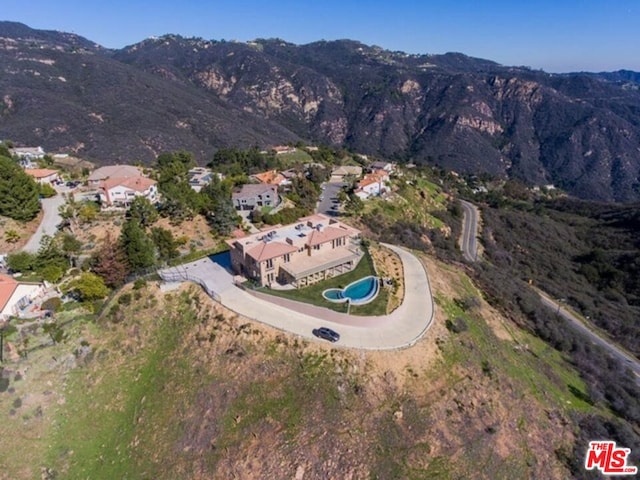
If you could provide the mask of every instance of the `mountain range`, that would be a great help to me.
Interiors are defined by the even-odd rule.
[[[378,157],[428,164],[460,172],[512,177],[533,185],[552,184],[575,196],[599,201],[640,202],[640,73],[628,71],[593,73],[550,74],[525,67],[510,67],[460,54],[416,55],[389,51],[350,40],[322,41],[299,46],[277,39],[260,39],[250,42],[225,42],[166,35],[113,51],[71,33],[37,30],[16,22],[0,22],[0,138],[26,145],[41,145],[48,151],[72,152],[96,163],[150,162],[164,150],[188,150],[202,163],[208,162],[220,147],[264,147],[293,142],[322,143]]]

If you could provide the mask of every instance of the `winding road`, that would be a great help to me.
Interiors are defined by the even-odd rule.
[[[459,200],[463,209],[463,227],[460,242],[463,255],[467,261],[474,262],[478,260],[477,255],[477,246],[478,224],[479,212],[476,206],[464,200]]]
[[[543,304],[549,308],[555,310],[557,314],[564,318],[572,327],[582,333],[594,344],[598,345],[606,350],[611,356],[619,361],[634,372],[640,383],[640,361],[635,357],[627,352],[614,342],[600,335],[594,331],[594,327],[588,324],[582,319],[540,290],[532,288],[540,297]],[[472,262],[477,261],[477,247],[476,243],[479,211],[474,205],[461,199],[461,203],[464,211],[464,215],[461,239],[461,248],[465,259]]]

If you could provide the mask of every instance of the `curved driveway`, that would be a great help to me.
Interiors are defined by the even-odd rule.
[[[41,204],[44,212],[42,220],[38,228],[23,248],[23,251],[33,253],[37,253],[40,247],[40,242],[45,235],[54,236],[57,231],[57,226],[63,220],[59,213],[59,207],[67,201],[62,194],[59,193],[53,197],[42,199]]]
[[[364,349],[394,349],[411,346],[421,338],[430,326],[433,318],[434,308],[427,273],[421,261],[407,250],[391,245],[385,245],[398,254],[403,263],[405,280],[405,295],[402,305],[389,315],[374,317],[365,317],[345,315],[326,309],[296,302],[283,302],[280,298],[252,294],[233,285],[231,275],[209,259],[204,259],[176,268],[171,268],[160,272],[161,277],[166,279],[181,277],[198,282],[204,286],[206,290],[215,292],[219,300],[224,306],[241,315],[279,329],[314,340],[312,329],[322,326],[328,326],[340,333],[341,339],[334,345],[339,346]]]

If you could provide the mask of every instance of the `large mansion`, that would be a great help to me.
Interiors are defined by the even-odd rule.
[[[283,284],[290,284],[297,288],[306,286],[333,276],[348,272],[356,267],[363,255],[360,245],[360,231],[322,214],[316,214],[299,219],[295,224],[274,227],[246,237],[226,241],[230,247],[231,264],[235,272],[266,286],[276,283]]]

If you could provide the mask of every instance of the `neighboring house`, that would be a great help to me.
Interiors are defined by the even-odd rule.
[[[38,184],[47,184],[51,185],[60,181],[61,181],[58,170],[46,169],[30,169],[25,169],[25,173],[34,178]]]
[[[274,284],[291,285],[297,288],[303,287],[331,277],[351,271],[356,267],[363,255],[360,245],[360,231],[325,215],[316,214],[311,216],[302,218],[293,224],[271,228],[243,238],[227,240],[230,249],[231,263],[234,271],[265,286]]]
[[[26,307],[32,303],[36,298],[44,293],[45,285],[36,283],[20,283],[8,275],[0,274],[0,321],[5,320],[12,316],[18,316],[21,309]]]
[[[238,190],[232,193],[232,199],[234,207],[238,210],[253,210],[257,208],[268,207],[277,207],[280,203],[280,199],[276,185],[260,184],[245,184]]]
[[[101,167],[92,172],[88,178],[88,185],[91,187],[97,187],[106,180],[111,179],[121,179],[138,177],[142,177],[143,175],[142,169],[138,167],[129,165],[115,165],[111,166]]]
[[[215,173],[210,169],[202,167],[194,167],[188,171],[189,181],[191,188],[197,192],[200,192],[203,187],[209,184],[212,180],[215,175],[221,180],[224,178],[222,174],[218,173]]]
[[[371,197],[380,195],[386,191],[386,182],[389,181],[389,176],[387,172],[383,170],[378,170],[374,172],[366,175],[365,177],[357,183],[354,193],[363,200]]]
[[[297,150],[295,147],[289,146],[276,146],[271,149],[278,155],[281,154],[289,153],[293,153]]]
[[[373,171],[382,170],[388,173],[392,173],[395,169],[396,165],[394,163],[383,161],[374,161],[369,167],[370,171],[375,172]]]
[[[9,150],[12,155],[18,157],[19,159],[34,160],[43,158],[46,154],[44,150],[40,147],[24,147],[10,148]]]
[[[260,183],[265,184],[280,186],[290,185],[291,181],[287,179],[284,175],[280,173],[276,170],[271,170],[269,171],[263,172],[251,175],[249,178]]]
[[[333,169],[331,173],[331,182],[342,181],[346,175],[347,176],[360,177],[362,174],[363,170],[361,166],[340,166]]]
[[[146,198],[154,204],[159,198],[156,181],[145,177],[140,176],[138,177],[108,179],[103,181],[99,185],[99,198],[102,207],[128,207],[135,197],[142,196]]]

